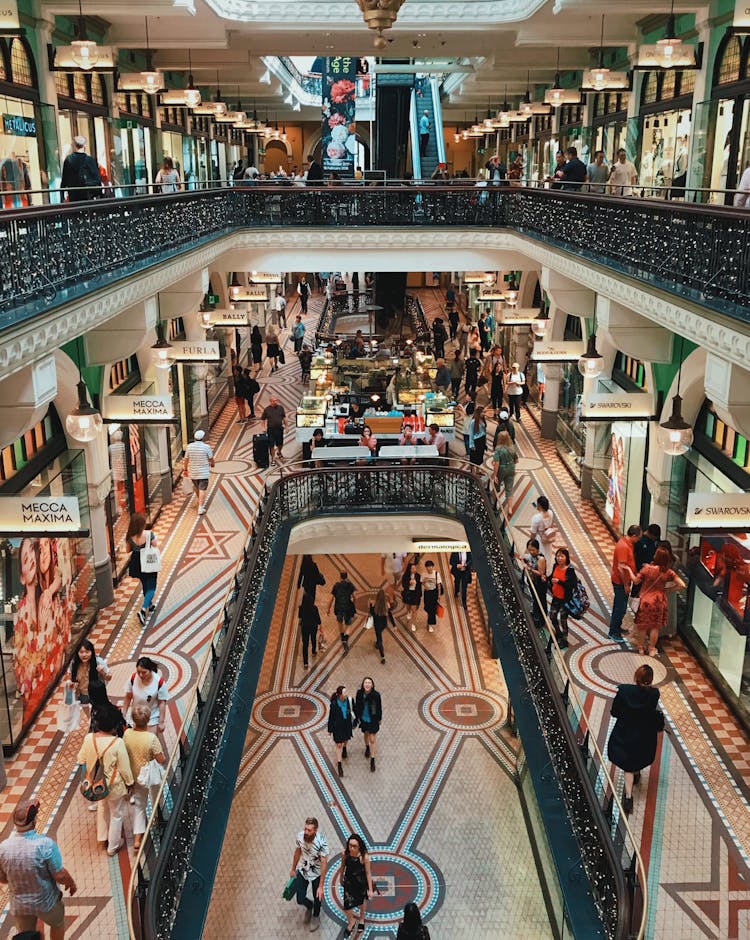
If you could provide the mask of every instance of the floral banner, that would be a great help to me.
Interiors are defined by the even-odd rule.
[[[323,169],[327,172],[334,172],[343,177],[352,177],[354,170],[354,158],[356,151],[356,125],[355,121],[357,58],[348,56],[338,56],[324,59],[322,83],[322,138],[321,145]]]

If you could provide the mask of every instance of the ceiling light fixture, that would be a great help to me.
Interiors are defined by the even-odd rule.
[[[155,367],[164,370],[169,369],[173,363],[171,354],[172,346],[165,338],[164,325],[164,321],[159,321],[156,325],[157,342],[151,346],[153,352],[153,359]]]
[[[561,79],[560,66],[560,49],[558,46],[557,51],[557,59],[555,79],[553,86],[545,91],[545,103],[555,108],[559,107],[565,104],[581,104],[580,90],[572,88],[562,88],[560,83]]]
[[[165,89],[165,85],[162,73],[154,69],[152,59],[152,52],[150,48],[148,30],[148,17],[145,17],[145,28],[146,48],[145,52],[146,64],[146,68],[139,73],[140,77],[142,90],[148,94],[154,94]]]
[[[680,336],[680,362],[677,380],[677,394],[673,397],[671,417],[666,421],[658,426],[657,433],[657,443],[664,453],[670,456],[679,456],[687,452],[693,444],[694,437],[693,428],[683,418],[681,412],[682,399],[680,395],[681,375],[684,339]]]
[[[695,47],[676,38],[674,7],[674,0],[672,0],[666,26],[666,36],[653,45],[643,45],[639,47],[636,68],[654,70],[686,69],[690,70],[698,68]]]
[[[589,335],[586,352],[578,359],[578,369],[580,373],[584,378],[595,379],[602,373],[604,366],[604,362],[603,358],[598,352],[596,345],[596,337],[595,332]]]
[[[87,71],[93,69],[99,60],[99,49],[95,41],[87,39],[87,34],[85,20],[82,11],[82,5],[81,0],[79,2],[78,39],[71,42],[71,54],[74,61],[79,68]]]
[[[188,84],[184,90],[184,97],[186,106],[190,108],[198,107],[201,103],[201,93],[195,86],[192,72],[191,49],[188,50],[189,60]]]
[[[368,28],[378,33],[374,40],[374,48],[379,49],[384,49],[388,41],[383,35],[383,31],[391,28],[395,23],[404,0],[356,0]]]
[[[584,70],[582,84],[580,91],[594,91],[628,89],[630,85],[629,73],[625,71],[612,71],[604,66],[604,14],[602,16],[601,36],[599,54],[599,64],[594,68]]]

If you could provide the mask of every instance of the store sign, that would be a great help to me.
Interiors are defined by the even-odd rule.
[[[103,417],[109,421],[134,422],[138,423],[168,421],[174,418],[172,398],[168,395],[114,395],[103,398]]]
[[[652,396],[646,392],[631,393],[624,390],[619,392],[609,393],[593,393],[585,397],[582,402],[581,418],[585,420],[644,420],[653,418]]]
[[[462,541],[442,540],[438,539],[432,540],[415,540],[413,542],[413,550],[418,553],[441,553],[465,551],[470,551],[471,547],[468,541]]]
[[[0,30],[15,30],[20,28],[19,14],[18,9],[18,4],[17,0],[0,0]]]
[[[3,126],[3,134],[21,137],[36,137],[37,131],[35,118],[27,118],[22,115],[2,114]]]
[[[530,357],[532,361],[551,362],[571,362],[576,361],[585,353],[585,345],[581,342],[574,343],[561,341],[559,342],[543,342],[535,344]]]
[[[750,493],[735,493],[731,494],[711,493],[693,493],[689,493],[685,525],[692,529],[750,529]]]
[[[502,313],[499,322],[501,326],[532,325],[537,321],[539,313],[538,309],[518,309],[510,311],[506,309]]]
[[[750,29],[750,4],[749,0],[735,0],[735,7],[733,24],[734,28],[746,29]]]
[[[229,309],[216,309],[209,312],[209,321],[211,326],[248,326],[248,316],[246,310]]]
[[[0,497],[0,532],[27,532],[48,533],[76,531],[80,529],[80,515],[78,498],[74,496],[12,497]]]
[[[220,356],[219,345],[218,341],[179,341],[173,340],[171,343],[172,347],[170,358],[178,361],[220,361]]]

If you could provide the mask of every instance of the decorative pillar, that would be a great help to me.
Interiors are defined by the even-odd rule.
[[[544,401],[541,420],[541,437],[546,440],[555,440],[557,436],[557,425],[560,385],[562,377],[562,367],[556,363],[544,363],[545,386]]]

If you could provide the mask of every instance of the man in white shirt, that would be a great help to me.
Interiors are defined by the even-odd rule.
[[[734,195],[733,206],[739,208],[750,208],[750,165],[744,171],[737,188],[738,192]]]
[[[632,194],[631,187],[636,185],[637,179],[637,175],[635,167],[627,158],[626,152],[624,148],[618,149],[618,160],[612,164],[609,173],[609,187],[611,194],[619,196],[628,196]]]
[[[300,298],[301,307],[303,315],[307,314],[308,301],[310,294],[310,287],[306,280],[306,275],[303,274],[300,279],[297,286],[297,292]]]
[[[399,587],[404,565],[405,553],[396,552],[398,553],[387,553],[382,555],[382,573],[390,578],[394,589]]]
[[[212,448],[204,442],[205,434],[204,430],[197,430],[194,435],[194,441],[189,444],[186,449],[183,462],[183,475],[190,478],[193,484],[194,492],[198,501],[198,515],[205,514],[204,501],[208,486],[210,470],[214,465],[214,458]]]
[[[277,289],[274,304],[274,308],[278,318],[278,323],[285,328],[287,327],[286,318],[286,307],[287,303],[282,289]]]
[[[509,405],[509,410],[517,422],[521,423],[521,404],[523,396],[523,390],[525,383],[525,375],[520,369],[519,363],[513,362],[511,371],[508,374],[506,384],[506,395]]]

